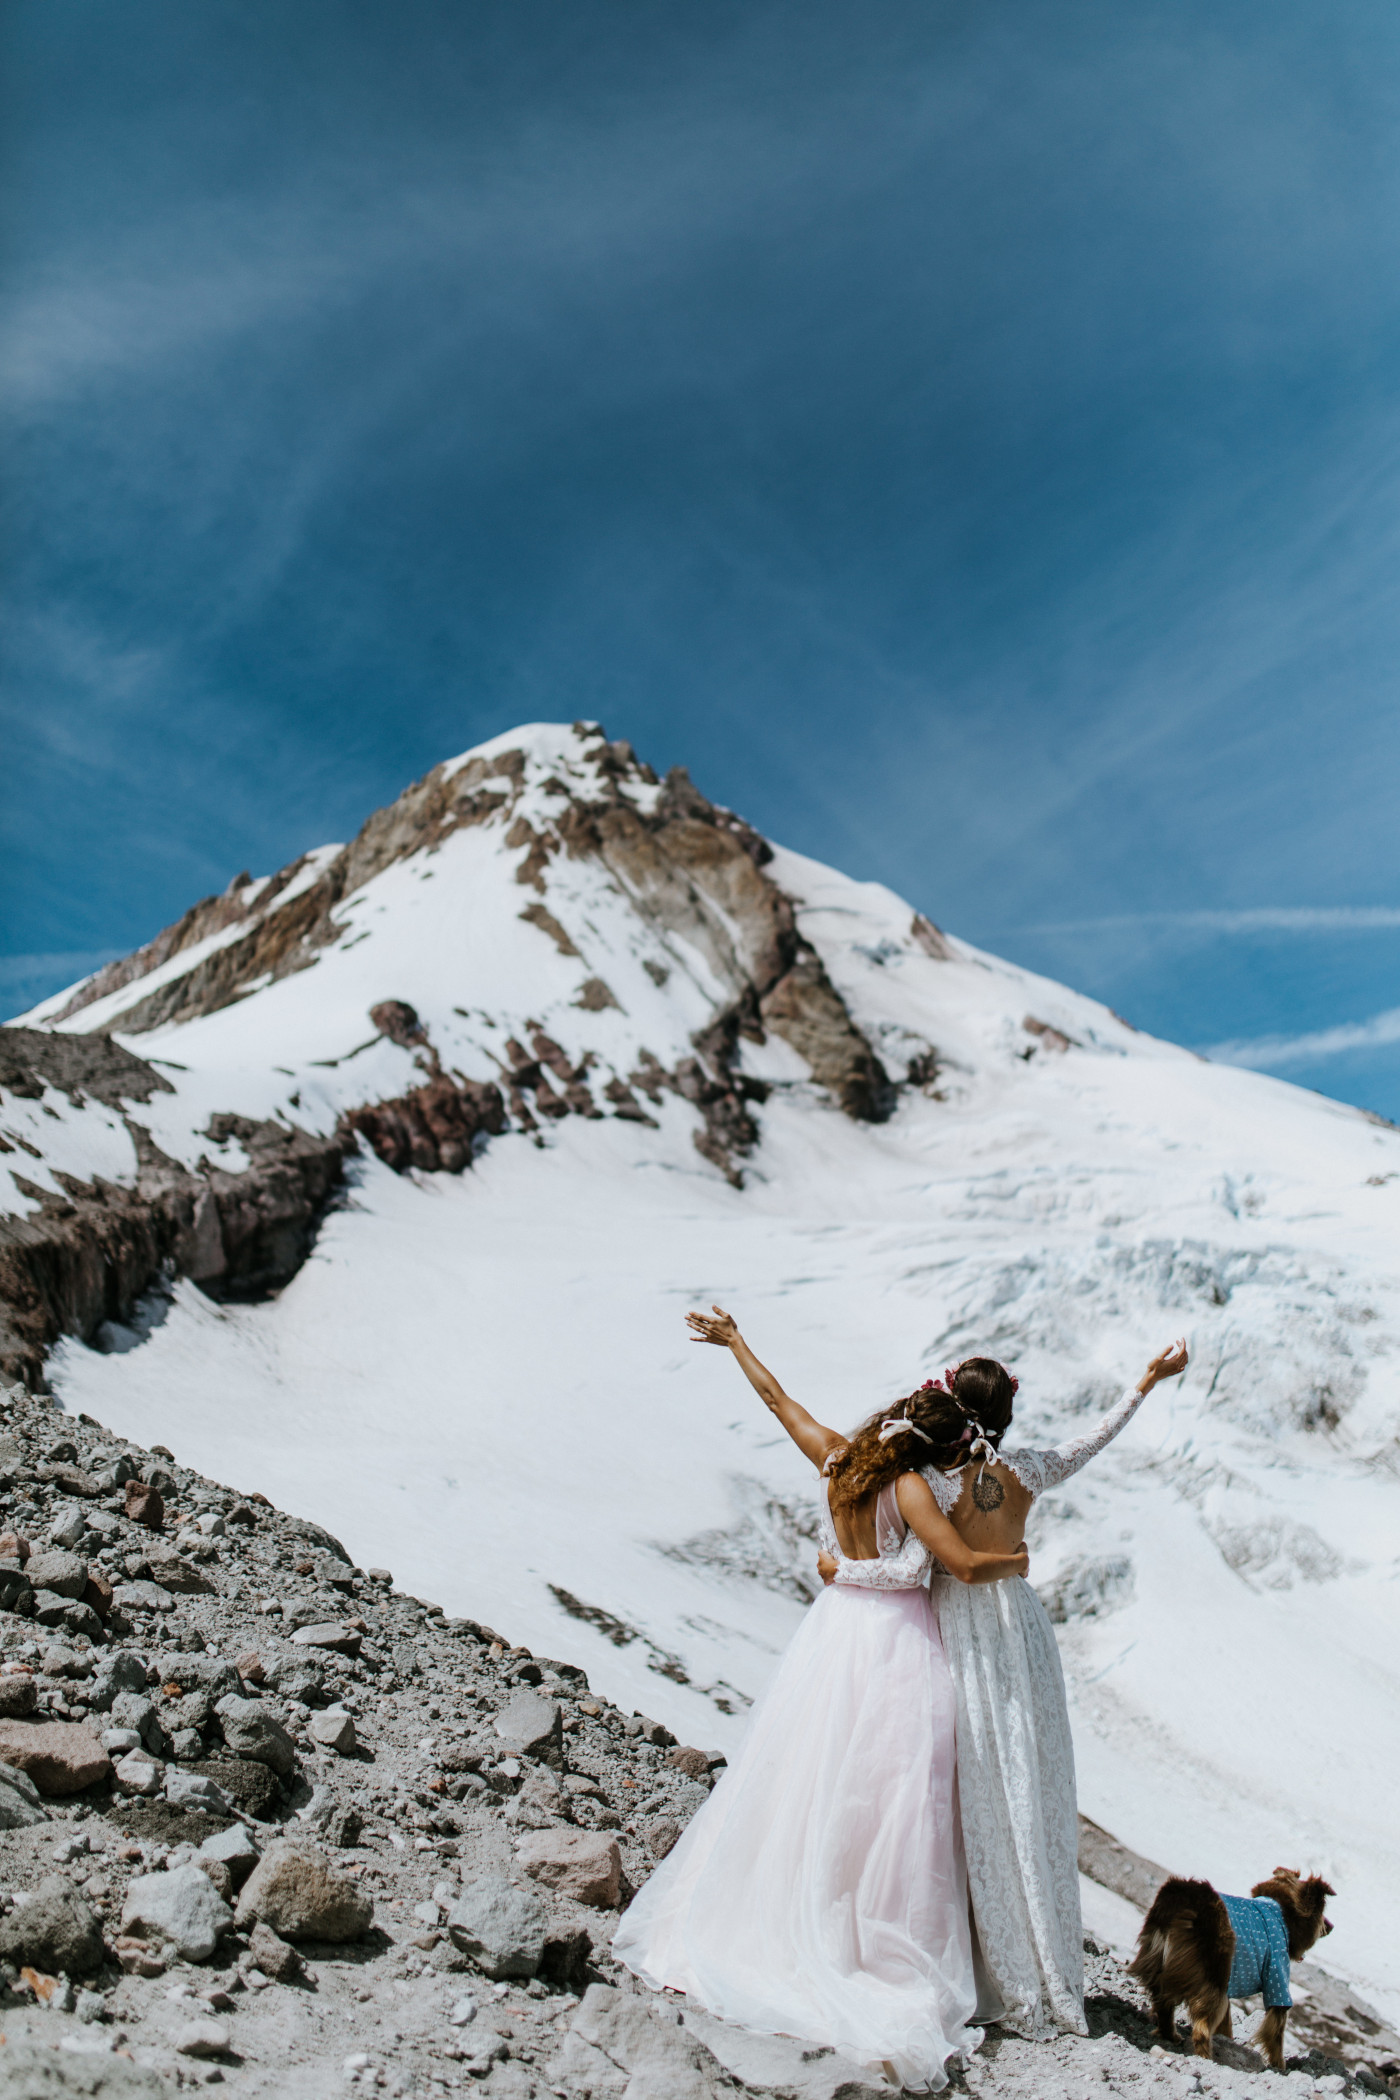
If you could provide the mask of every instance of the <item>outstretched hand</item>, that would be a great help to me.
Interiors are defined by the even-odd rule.
[[[1159,1354],[1150,1364],[1142,1382],[1144,1390],[1160,1381],[1180,1375],[1187,1367],[1189,1359],[1185,1340],[1181,1339]]]
[[[687,1313],[686,1319],[691,1329],[691,1340],[728,1348],[741,1337],[733,1317],[716,1305],[712,1307],[712,1316],[695,1312]]]

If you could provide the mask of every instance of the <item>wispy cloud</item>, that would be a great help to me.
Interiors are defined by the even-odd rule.
[[[1264,1070],[1316,1062],[1349,1053],[1400,1043],[1400,1008],[1392,1008],[1361,1022],[1293,1036],[1270,1036],[1219,1043],[1203,1053],[1213,1061]]]
[[[1137,929],[1217,935],[1244,935],[1272,931],[1323,932],[1364,932],[1400,928],[1400,906],[1347,906],[1339,907],[1261,907],[1244,909],[1138,913],[1042,923],[1000,930],[1000,937],[1125,931]]]

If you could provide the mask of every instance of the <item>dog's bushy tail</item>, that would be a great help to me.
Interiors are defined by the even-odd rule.
[[[1234,1950],[1234,1935],[1222,1899],[1208,1882],[1172,1877],[1160,1887],[1146,1916],[1129,1969],[1154,2001],[1191,2002],[1204,1993],[1226,1998]]]

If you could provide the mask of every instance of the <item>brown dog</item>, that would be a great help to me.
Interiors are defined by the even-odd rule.
[[[1159,1889],[1145,1920],[1129,1970],[1148,1991],[1161,2040],[1175,2041],[1175,2006],[1184,2001],[1191,2019],[1194,2053],[1210,2059],[1214,2033],[1231,2034],[1230,2000],[1263,1993],[1266,2011],[1255,2040],[1273,2069],[1284,2070],[1283,2042],[1289,2006],[1288,1963],[1302,1958],[1333,1927],[1324,1915],[1325,1901],[1336,1892],[1317,1875],[1302,1879],[1294,1869],[1276,1868],[1271,1878],[1254,1886],[1249,1900],[1222,1896],[1207,1882],[1172,1878]]]

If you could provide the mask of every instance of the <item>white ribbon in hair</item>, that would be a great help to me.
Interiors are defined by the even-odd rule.
[[[996,1447],[983,1432],[979,1431],[973,1438],[968,1454],[969,1462],[980,1457],[984,1463],[995,1462],[998,1455]]]
[[[910,1431],[932,1446],[935,1441],[915,1423],[905,1418],[888,1418],[881,1424],[878,1441],[884,1442],[904,1431]]]

